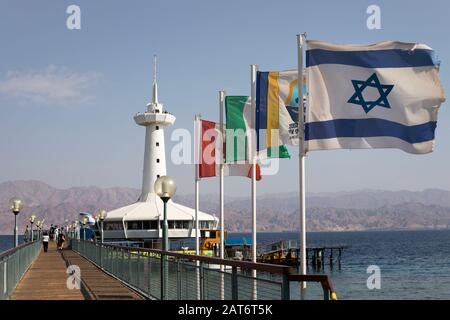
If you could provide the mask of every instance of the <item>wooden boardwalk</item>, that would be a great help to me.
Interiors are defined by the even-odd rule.
[[[62,253],[56,250],[56,244],[50,240],[49,245],[48,252],[41,251],[38,257],[19,283],[11,296],[11,300],[68,300],[127,299],[143,299],[137,294],[119,281],[108,275],[87,260],[69,249],[65,249]],[[66,272],[67,266],[71,264],[79,266],[81,271],[81,280],[82,284],[80,289],[68,289],[66,283],[69,275]]]
[[[19,283],[11,296],[11,300],[84,300],[85,298],[80,290],[75,289],[71,290],[67,288],[66,283],[68,276],[66,273],[66,263],[62,257],[60,252],[56,251],[56,244],[50,240],[49,245],[48,252],[41,251],[38,257]]]
[[[88,298],[94,300],[139,300],[143,298],[137,294],[118,280],[110,276],[102,271],[96,266],[72,250],[64,250],[63,255],[69,264],[80,266],[82,281],[88,295]]]

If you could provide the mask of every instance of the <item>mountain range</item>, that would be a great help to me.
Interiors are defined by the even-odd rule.
[[[382,191],[369,189],[346,192],[313,193],[307,195],[307,231],[348,231],[371,230],[413,229],[445,229],[450,227],[450,191],[438,189],[428,189],[421,191]],[[18,196],[24,201],[24,208],[18,217],[19,233],[23,232],[29,216],[34,212],[40,219],[44,218],[47,224],[61,224],[67,219],[71,221],[78,218],[78,212],[93,212],[101,208],[109,210],[135,202],[140,194],[139,189],[119,187],[110,188],[88,187],[74,187],[60,190],[40,181],[9,181],[0,183],[0,234],[11,234],[15,217],[8,209],[8,202],[11,197]],[[280,193],[272,195],[259,195],[257,201],[257,222],[259,231],[288,231],[298,229],[299,222],[298,213],[298,195],[294,193]],[[231,232],[245,232],[251,230],[251,199],[225,196],[225,228]],[[218,195],[202,195],[200,202],[201,210],[218,216]],[[185,205],[194,206],[194,195],[177,195],[173,200]]]

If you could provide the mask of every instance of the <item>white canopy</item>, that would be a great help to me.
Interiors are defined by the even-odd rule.
[[[119,220],[125,221],[148,220],[163,220],[163,201],[154,194],[150,194],[148,200],[144,202],[139,202],[120,208],[108,212],[106,221]],[[191,221],[195,219],[195,210],[191,208],[175,203],[171,200],[167,204],[167,212],[168,220],[187,220]],[[199,211],[198,216],[199,221],[217,221],[217,218],[210,214]]]

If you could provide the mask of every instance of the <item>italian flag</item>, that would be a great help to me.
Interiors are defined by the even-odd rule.
[[[228,146],[226,150],[226,162],[233,162],[249,160],[249,155],[252,147],[256,149],[256,139],[254,130],[255,126],[252,123],[252,115],[254,112],[251,107],[251,100],[249,96],[227,96],[225,99],[226,125],[226,145]],[[271,158],[290,158],[290,156],[286,146],[283,143],[282,145],[274,146],[267,149],[258,151],[258,159]]]
[[[198,178],[215,177],[220,175],[220,164],[224,163],[224,168],[224,176],[242,176],[252,178],[252,164],[244,163],[242,164],[238,163],[225,163],[224,162],[224,155],[226,147],[226,143],[223,142],[222,136],[219,124],[211,121],[204,120],[200,120],[197,125],[197,129],[200,136],[198,144],[199,148]],[[256,180],[261,180],[260,166],[257,163],[256,168]]]

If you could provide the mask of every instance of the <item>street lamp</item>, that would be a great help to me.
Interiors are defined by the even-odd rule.
[[[100,210],[98,214],[98,217],[100,221],[101,231],[101,243],[102,245],[104,241],[104,237],[103,230],[104,232],[103,225],[104,221],[107,216],[107,211],[105,210]]]
[[[14,215],[15,219],[14,234],[14,247],[17,247],[18,245],[18,235],[17,220],[17,216],[21,210],[22,208],[22,203],[21,199],[17,198],[11,198],[9,202],[9,206]]]
[[[31,225],[31,242],[35,241],[34,240],[33,225],[34,222],[36,218],[36,215],[32,214],[34,215],[31,215],[29,220]]]
[[[44,227],[44,222],[45,221],[41,220],[39,222],[39,237],[42,238],[42,231]]]
[[[71,225],[72,229],[71,236],[74,240],[76,237],[76,224],[74,220]]]
[[[86,225],[88,221],[88,219],[89,218],[85,217],[82,219],[83,229],[83,240],[86,241]]]
[[[41,231],[43,226],[43,222],[40,220],[36,222],[38,234],[38,238],[41,239]]]
[[[74,221],[75,231],[75,235],[77,240],[80,240],[80,236],[79,221],[77,220],[78,221]]]
[[[170,199],[175,194],[176,190],[176,185],[175,181],[172,177],[166,176],[161,176],[155,181],[154,188],[156,194],[160,197],[164,204],[164,213],[163,236],[163,250],[168,252],[169,248],[168,230],[167,211],[167,203]],[[162,264],[164,272],[161,273],[161,280],[162,284],[161,289],[161,299],[164,300],[167,298],[168,271],[167,255],[163,255],[163,264]]]
[[[163,236],[164,241],[163,244],[163,250],[169,250],[168,232],[167,209],[167,203],[170,199],[175,194],[176,190],[176,185],[175,181],[172,177],[166,176],[161,176],[155,181],[154,188],[156,193],[161,199],[164,203],[164,213]]]

